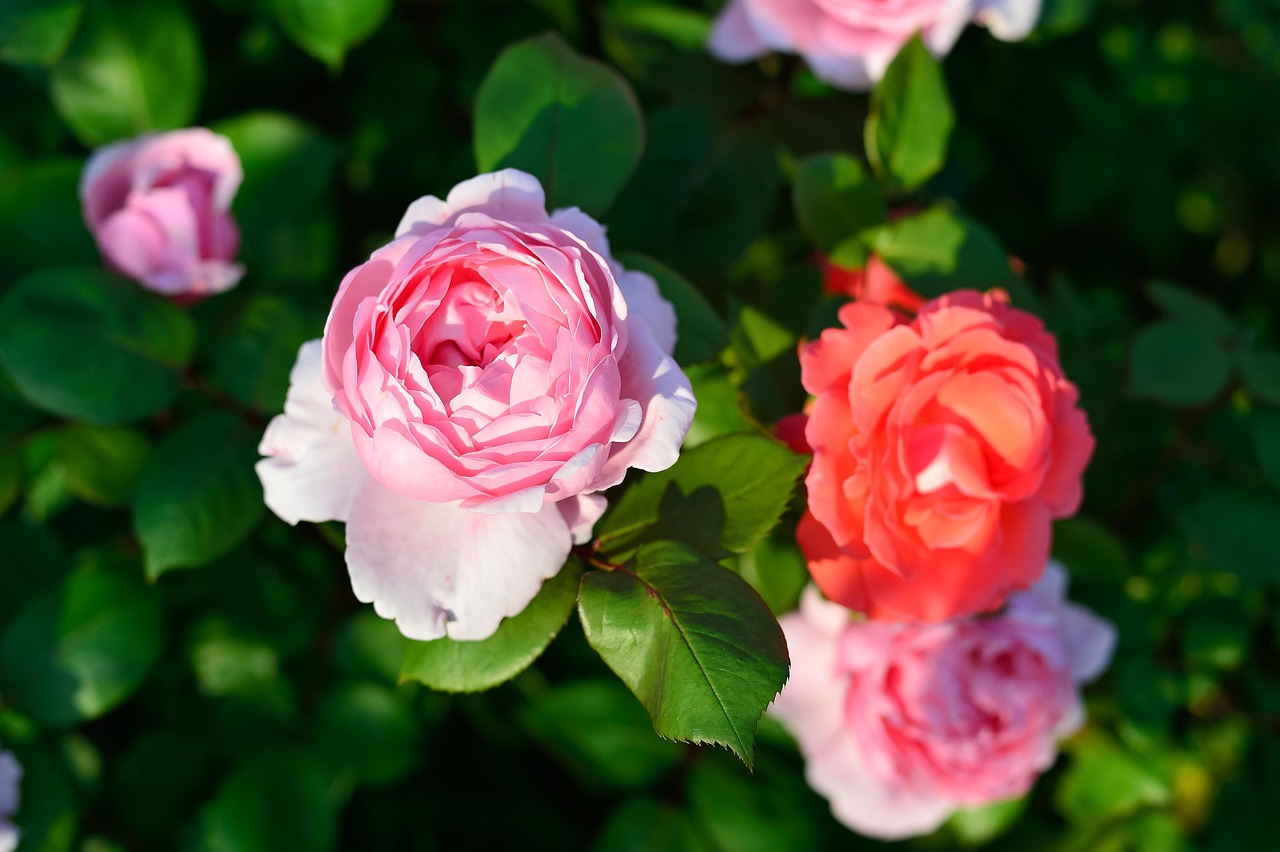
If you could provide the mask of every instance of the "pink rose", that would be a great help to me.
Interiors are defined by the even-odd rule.
[[[191,128],[116,142],[94,151],[81,175],[80,194],[84,219],[108,265],[156,292],[189,300],[228,290],[241,279],[244,269],[233,261],[239,247],[240,235],[229,209],[243,176],[240,161],[228,139],[203,128]]]
[[[21,831],[9,820],[18,811],[20,803],[20,785],[23,773],[21,766],[11,753],[0,751],[0,852],[15,852],[21,837]]]
[[[939,57],[949,51],[969,21],[984,25],[997,37],[1006,41],[1024,38],[1032,29],[1039,15],[1041,0],[730,0],[713,28],[709,43],[710,52],[722,61],[736,63],[752,60],[772,50],[803,55],[817,77],[835,86],[856,91],[867,90],[880,79],[897,52],[916,32],[921,32],[928,48]]]
[[[1085,414],[1078,406],[1078,391],[1062,372],[1054,339],[1035,316],[1009,306],[1001,294],[958,291],[930,301],[911,319],[880,305],[853,301],[839,311],[843,327],[830,329],[801,349],[802,382],[814,397],[804,434],[815,456],[806,480],[809,512],[801,519],[797,535],[815,581],[830,599],[875,618],[935,621],[999,608],[1009,592],[1029,586],[1038,578],[1049,555],[1052,519],[1073,515],[1082,500],[1082,474],[1095,447]]]
[[[268,506],[287,522],[336,520],[347,521],[347,562],[356,595],[414,639],[482,639],[523,608],[565,561],[573,542],[585,541],[606,503],[601,491],[621,482],[629,468],[657,471],[673,465],[696,408],[689,382],[670,356],[675,340],[675,314],[647,274],[625,270],[613,260],[601,225],[575,208],[548,214],[539,181],[523,172],[507,170],[462,182],[443,200],[427,196],[410,206],[393,240],[348,274],[337,292],[322,340],[305,344],[293,372],[285,412],[270,424],[259,450],[268,457],[257,464]]]
[[[1074,732],[1085,719],[1079,688],[1107,668],[1117,637],[1112,624],[1065,600],[1066,573],[1052,562],[1034,588],[1010,597],[1007,610],[998,616],[962,619],[928,626],[852,620],[848,610],[822,599],[813,586],[806,590],[799,610],[781,619],[793,662],[790,679],[771,711],[793,733],[805,758],[807,782],[830,801],[835,817],[855,831],[888,840],[933,832],[955,810],[1020,796],[1055,759],[1057,740]]]

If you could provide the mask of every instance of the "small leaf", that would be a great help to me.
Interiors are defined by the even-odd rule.
[[[1146,288],[1148,296],[1170,319],[1181,320],[1189,324],[1200,325],[1215,336],[1222,338],[1229,336],[1234,330],[1234,325],[1222,307],[1214,301],[1183,286],[1165,281],[1151,281]]]
[[[723,754],[708,755],[691,766],[685,783],[689,802],[700,828],[715,841],[716,848],[736,852],[775,852],[779,850],[816,850],[824,847],[819,838],[820,828],[827,820],[828,806],[806,786],[800,773],[770,753],[762,752],[754,769],[749,773]]]
[[[196,28],[184,5],[163,0],[96,0],[90,5],[70,50],[53,69],[50,79],[51,95],[55,108],[73,133],[88,147],[149,131],[189,126],[196,113],[201,79],[201,55]]]
[[[1181,406],[1192,406],[1210,402],[1223,390],[1230,376],[1230,360],[1221,343],[1211,330],[1202,325],[1175,320],[1163,320],[1150,325],[1142,330],[1135,339],[1130,362],[1129,387],[1133,395]]]
[[[82,569],[29,604],[17,617],[2,640],[4,692],[14,705],[48,725],[67,725],[98,717],[117,706],[136,690],[161,652],[164,640],[163,618],[154,591],[136,580],[111,573]]]
[[[68,47],[83,14],[84,0],[4,0],[0,5],[0,61],[23,65],[49,66],[58,60]]]
[[[70,493],[92,504],[109,507],[125,505],[129,502],[149,449],[146,438],[134,430],[118,427],[99,427],[77,424],[62,431],[58,437],[57,458],[65,472],[67,488]]]
[[[17,173],[0,184],[0,242],[5,248],[0,254],[0,276],[6,274],[16,277],[45,267],[78,263],[99,264],[99,255],[92,238],[84,223],[78,195],[78,185],[83,165],[80,160],[44,159],[20,168]]]
[[[56,268],[29,275],[0,300],[0,361],[21,394],[33,404],[51,413],[102,424],[118,423],[142,417],[169,405],[181,388],[180,371],[189,358],[194,345],[194,328],[188,316],[163,298],[142,290],[135,284],[92,268]]]
[[[1275,488],[1280,489],[1280,412],[1272,410],[1263,410],[1256,413],[1252,421],[1252,430],[1254,446],[1262,473]]]
[[[587,641],[647,708],[659,735],[674,740],[727,746],[749,767],[753,762],[755,730],[761,715],[786,681],[790,661],[782,631],[759,596],[738,576],[677,542],[655,542],[638,551],[633,568],[589,572],[583,577],[579,597],[579,611]]]
[[[946,828],[954,835],[961,846],[965,848],[978,848],[986,845],[1009,830],[1027,810],[1028,796],[1021,796],[989,804],[966,808],[956,811],[946,823]]]
[[[584,785],[593,789],[603,784],[626,790],[638,790],[651,786],[678,765],[683,749],[676,744],[655,737],[648,716],[623,685],[612,677],[569,682],[537,696],[522,713],[522,719],[532,735],[580,777]]]
[[[391,11],[392,0],[275,0],[276,16],[285,32],[298,46],[336,71],[341,68],[346,54],[352,47],[364,41],[380,27]]]
[[[1144,807],[1159,807],[1169,803],[1171,795],[1167,781],[1155,774],[1119,745],[1103,735],[1094,733],[1078,740],[1072,749],[1072,762],[1058,787],[1056,798],[1058,809],[1072,822],[1083,825],[1095,825],[1107,820],[1130,814]]]
[[[581,569],[576,560],[571,560],[556,576],[546,581],[538,594],[520,614],[503,620],[495,634],[487,639],[478,641],[458,641],[447,637],[427,642],[411,641],[407,643],[400,675],[401,682],[416,680],[434,689],[449,692],[476,692],[492,688],[518,675],[538,658],[563,627],[573,609]]]
[[[477,94],[475,109],[475,157],[482,172],[511,167],[526,171],[541,179],[550,208],[577,206],[594,216],[608,208],[635,169],[641,155],[643,126],[639,105],[629,85],[619,74],[598,62],[579,56],[553,32],[514,44],[499,55]]]
[[[371,786],[383,786],[397,782],[413,771],[422,759],[420,728],[404,695],[386,687],[367,683],[357,683],[338,688],[324,697],[317,714],[317,742],[326,753],[352,769],[360,783]]]
[[[625,268],[646,273],[655,279],[663,297],[673,304],[677,319],[677,339],[674,354],[677,363],[683,366],[715,359],[728,342],[728,330],[726,324],[697,289],[681,275],[663,264],[645,255],[628,252],[618,252],[616,258]]]
[[[254,528],[263,511],[261,486],[253,470],[256,439],[231,415],[219,414],[192,421],[169,434],[152,454],[139,480],[133,506],[134,528],[143,546],[147,575],[153,580],[172,568],[199,566],[231,550]]]
[[[992,234],[982,226],[941,206],[935,206],[913,216],[906,216],[887,224],[870,235],[872,249],[915,290],[928,298],[965,287],[984,291],[997,287],[1013,288],[1020,281],[1011,270],[1007,254]]]
[[[1239,353],[1237,362],[1245,386],[1249,392],[1264,402],[1280,405],[1280,352],[1269,349],[1259,349]]]
[[[270,751],[265,753],[251,753],[223,784],[215,797],[201,809],[199,816],[201,849],[211,852],[275,852],[280,849],[295,852],[325,852],[334,848],[337,835],[338,807],[332,778],[321,760],[307,751]]]
[[[807,460],[766,437],[750,434],[736,434],[715,439],[682,454],[676,465],[662,472],[648,473],[629,487],[598,529],[597,550],[613,560],[623,559],[647,541],[679,540],[715,559],[752,549],[776,524],[788,505],[796,481],[807,465]]]
[[[945,162],[948,143],[954,124],[954,115],[940,64],[929,51],[920,36],[916,35],[904,45],[872,92],[870,113],[865,126],[865,141],[868,157],[878,174],[895,178],[905,190],[915,189],[941,169]]]
[[[289,374],[300,347],[309,337],[315,336],[315,329],[309,329],[289,302],[272,296],[257,296],[246,305],[232,332],[214,351],[210,380],[247,406],[264,413],[273,414],[281,411],[289,384]]]
[[[866,264],[867,250],[861,235],[873,227],[884,224],[887,215],[885,201],[878,187],[868,179],[859,163],[850,156],[838,154],[824,154],[806,158],[796,163],[793,181],[793,202],[800,224],[819,251],[838,264],[857,269]]]

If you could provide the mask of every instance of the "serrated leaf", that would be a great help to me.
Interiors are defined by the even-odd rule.
[[[231,415],[218,414],[189,422],[172,433],[154,450],[139,480],[133,506],[134,528],[142,544],[148,578],[154,579],[172,568],[199,566],[231,550],[254,528],[263,511],[261,486],[253,470],[256,438]]]
[[[23,397],[44,410],[68,417],[101,424],[119,423],[148,415],[168,405],[181,389],[181,371],[194,348],[194,327],[186,314],[161,297],[141,290],[136,284],[95,269],[74,267],[41,271],[26,277],[0,301],[0,362]]]
[[[860,268],[867,261],[867,250],[861,235],[869,229],[884,224],[887,214],[885,200],[879,188],[867,176],[858,161],[845,154],[822,154],[797,161],[793,178],[792,199],[800,224],[819,251],[838,264],[852,268]]]
[[[673,269],[645,255],[632,252],[618,252],[615,257],[625,268],[646,273],[655,279],[662,295],[674,307],[677,319],[677,338],[673,357],[682,366],[714,359],[728,343],[728,330],[724,321],[695,286]]]
[[[154,591],[137,580],[102,571],[82,569],[32,602],[19,614],[3,638],[2,653],[4,694],[14,705],[48,725],[66,725],[97,717],[124,701],[140,684],[161,652],[164,639],[163,618]]]
[[[475,692],[489,689],[515,677],[537,659],[563,627],[573,609],[581,568],[576,560],[570,560],[556,576],[546,581],[538,594],[522,612],[503,621],[493,636],[481,641],[458,641],[447,637],[427,642],[407,641],[400,675],[401,682],[418,681],[434,689],[449,692]]]
[[[642,151],[643,121],[638,102],[628,83],[609,67],[576,54],[556,33],[547,33],[518,43],[506,49],[495,62],[476,96],[474,144],[477,163],[483,172],[509,167],[525,170],[541,180],[550,208],[577,206],[594,216],[608,208],[635,169]]]
[[[617,570],[588,572],[582,579],[578,608],[587,640],[647,709],[659,735],[674,740],[727,746],[749,767],[753,764],[755,731],[761,715],[785,683],[790,663],[783,633],[764,602],[740,577],[680,543],[664,541],[642,547],[631,566]]]
[[[201,80],[201,56],[196,28],[184,4],[155,0],[95,0],[89,7],[69,51],[53,69],[49,83],[54,106],[73,133],[89,147],[147,131],[178,128],[190,124],[196,112]]]
[[[750,550],[776,525],[789,502],[796,481],[807,465],[807,460],[770,439],[754,434],[736,434],[714,439],[682,454],[675,465],[664,471],[647,474],[629,488],[598,529],[597,550],[612,560],[622,560],[644,543],[657,540],[681,541],[716,559]]]
[[[941,169],[945,162],[948,143],[954,124],[954,115],[941,66],[917,33],[902,47],[871,94],[871,110],[865,126],[865,144],[868,157],[879,175],[894,177],[905,190],[915,189]]]
[[[1191,406],[1210,402],[1225,387],[1230,375],[1230,359],[1221,342],[1211,330],[1202,325],[1175,320],[1163,320],[1145,327],[1134,340],[1129,372],[1129,390],[1133,395],[1181,406]]]

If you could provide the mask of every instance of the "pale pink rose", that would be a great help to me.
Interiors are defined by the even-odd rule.
[[[9,819],[18,812],[20,802],[20,785],[22,777],[22,767],[11,753],[0,751],[0,852],[15,852],[21,837],[21,832]]]
[[[244,269],[234,262],[241,236],[229,209],[243,177],[239,159],[228,139],[203,128],[190,128],[115,142],[93,152],[82,173],[79,190],[84,219],[108,265],[158,293],[189,300],[228,290],[241,279]]]
[[[563,563],[573,543],[585,541],[606,503],[601,491],[621,482],[629,468],[657,471],[674,464],[696,407],[689,382],[670,356],[675,340],[675,314],[647,274],[625,270],[613,260],[601,225],[575,208],[548,214],[539,181],[526,173],[508,169],[462,182],[443,200],[429,196],[410,205],[394,240],[346,276],[333,303],[323,340],[305,344],[294,369],[284,414],[272,420],[261,445],[258,468],[268,506],[286,521],[347,521],[347,562],[356,595],[414,639],[483,639],[506,617],[519,613]]]
[[[806,590],[799,610],[781,619],[793,662],[790,679],[772,710],[798,741],[810,785],[829,800],[835,817],[851,829],[873,837],[894,839],[930,833],[955,810],[1021,796],[1056,758],[1057,741],[1078,729],[1084,719],[1079,686],[1097,677],[1108,665],[1117,637],[1112,624],[1065,600],[1066,573],[1052,562],[1032,589],[1010,596],[1007,609],[999,615],[917,625],[852,620],[850,610],[824,600],[814,586]]]
[[[749,61],[772,51],[801,54],[818,77],[834,86],[857,91],[869,89],[879,80],[901,47],[918,31],[934,56],[947,54],[968,22],[980,23],[1002,40],[1018,40],[1029,34],[1039,16],[1041,0],[730,0],[710,33],[709,50],[722,61],[734,63]]]

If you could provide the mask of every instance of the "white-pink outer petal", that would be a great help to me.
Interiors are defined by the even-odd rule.
[[[402,634],[417,641],[448,637],[458,640],[482,640],[492,635],[503,619],[520,613],[540,590],[543,581],[555,575],[566,561],[572,545],[571,530],[557,504],[549,504],[536,513],[481,514],[450,504],[429,503],[405,498],[369,479],[356,497],[348,522],[346,560],[356,598],[372,605],[380,616],[394,620]]]
[[[302,521],[320,522],[333,520],[346,521],[357,492],[369,476],[355,449],[349,420],[333,408],[332,397],[322,382],[321,340],[304,343],[290,375],[290,385],[283,413],[270,422],[258,450],[265,457],[254,466],[263,486],[266,505],[290,525]]]

